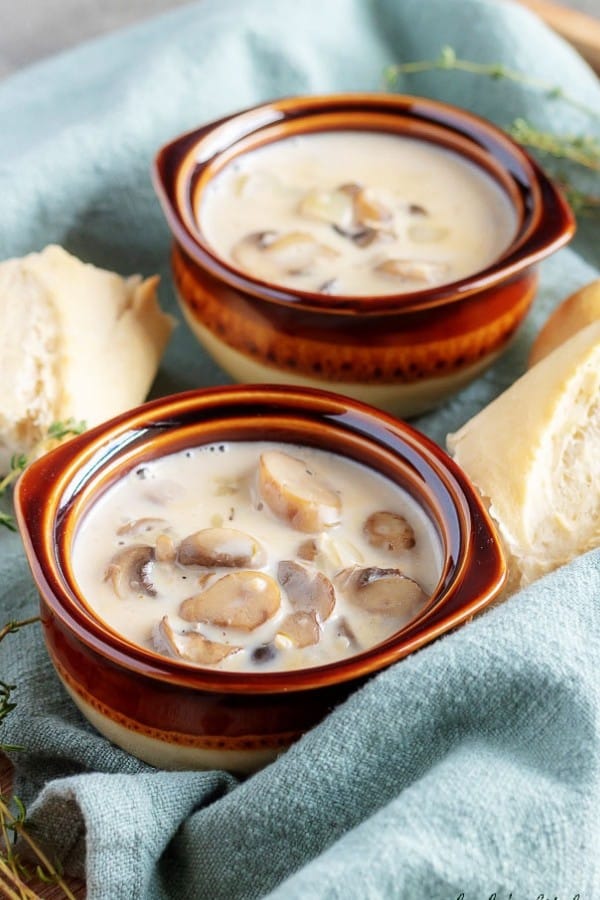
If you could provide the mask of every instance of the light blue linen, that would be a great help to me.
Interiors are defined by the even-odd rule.
[[[405,900],[486,900],[496,891],[497,900],[600,897],[600,669],[600,560],[597,552],[585,556],[375,678],[271,766],[242,783],[224,773],[168,773],[156,771],[112,746],[86,724],[57,682],[36,626],[9,637],[0,646],[0,677],[17,685],[18,709],[5,722],[0,739],[24,746],[17,755],[18,790],[31,807],[32,822],[71,872],[87,873],[89,900],[231,900],[269,896],[283,900],[401,898]],[[161,271],[163,303],[176,313],[168,268],[169,236],[148,178],[155,148],[181,130],[276,95],[380,88],[384,66],[394,62],[435,56],[449,43],[464,57],[512,66],[554,84],[600,111],[600,87],[591,72],[572,51],[523,9],[486,0],[205,0],[118,35],[90,43],[0,84],[0,259],[58,242],[87,260],[125,273]],[[516,343],[488,374],[418,424],[439,442],[521,373],[531,337],[559,299],[599,274],[598,224],[588,221],[574,246],[543,264],[540,296]],[[462,104],[504,125],[520,114],[541,127],[588,133],[598,125],[568,106],[517,83],[437,72],[402,80],[399,88]],[[181,323],[167,353],[153,392],[160,394],[226,380]],[[0,534],[1,621],[33,614],[37,600],[17,535]]]

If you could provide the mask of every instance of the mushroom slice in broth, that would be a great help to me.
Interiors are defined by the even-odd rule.
[[[366,520],[363,527],[363,531],[371,546],[397,552],[413,548],[416,542],[413,528],[402,515],[388,511],[377,511],[370,515]]]
[[[170,623],[166,615],[155,628],[153,635],[153,641],[156,649],[160,652],[168,652],[169,655],[198,664],[209,665],[215,665],[233,653],[238,652],[241,648],[233,645],[211,641],[198,632],[194,631],[177,632]]]
[[[332,191],[314,189],[305,194],[298,207],[298,213],[309,218],[335,225],[342,229],[347,229],[351,227],[354,217],[353,200],[349,193],[339,188]]]
[[[301,543],[297,549],[296,554],[300,559],[311,562],[317,558],[319,551],[318,545],[314,538],[308,538]]]
[[[176,561],[177,552],[173,538],[169,535],[165,533],[161,533],[157,535],[155,545],[155,557],[157,562],[172,563]]]
[[[325,481],[310,470],[304,461],[281,451],[268,451],[260,455],[259,470],[259,491],[262,498],[276,516],[289,522],[292,527],[302,532],[318,532],[339,522],[341,514],[341,501],[339,495]]]
[[[119,598],[123,599],[132,594],[144,593],[149,596],[157,596],[152,580],[152,568],[155,558],[154,548],[148,545],[132,545],[120,551],[112,557],[105,574],[105,580],[110,581],[115,593]]]
[[[432,261],[389,258],[376,265],[374,270],[378,273],[392,278],[432,284],[442,280],[449,272],[449,264]]]
[[[265,550],[257,540],[245,532],[230,528],[215,527],[201,530],[194,533],[185,538],[180,544],[177,556],[179,563],[185,566],[223,567],[244,568],[262,566],[266,560]]]
[[[356,222],[363,226],[376,229],[387,226],[393,221],[393,215],[392,211],[379,197],[376,192],[368,188],[363,188],[354,193],[354,213]]]
[[[311,271],[319,261],[335,258],[338,254],[335,250],[319,241],[309,233],[300,231],[294,231],[281,234],[270,232],[263,232],[247,235],[235,244],[232,250],[232,257],[243,269],[267,280],[271,280],[281,276],[307,273]]]
[[[169,523],[163,518],[153,517],[144,517],[137,519],[128,521],[119,527],[116,533],[120,536],[138,536],[144,534],[149,534],[153,532],[162,531],[169,527]]]
[[[333,611],[335,604],[335,592],[334,587],[330,580],[322,573],[291,560],[284,560],[279,563],[277,575],[279,582],[286,592],[287,598],[294,610],[315,612],[322,622],[326,621]]]
[[[354,566],[340,571],[335,579],[336,587],[345,594],[349,602],[367,612],[407,619],[414,617],[427,599],[426,594],[417,582],[403,574],[399,568],[362,567]]]
[[[179,608],[179,615],[186,621],[207,623],[218,626],[235,628],[245,631],[252,631],[274,616],[279,609],[281,600],[279,587],[273,578],[261,572],[246,571],[228,573],[211,584],[203,591],[184,600]]]
[[[316,616],[315,611],[299,610],[285,617],[279,624],[277,632],[277,636],[281,635],[288,640],[296,647],[301,648],[317,644],[320,638],[321,630]]]

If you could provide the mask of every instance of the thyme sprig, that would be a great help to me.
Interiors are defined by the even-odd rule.
[[[16,685],[12,684],[0,679],[0,725],[7,716],[17,706],[13,698],[13,693],[16,689]],[[39,621],[39,617],[35,616],[21,621],[10,621],[0,629],[0,643],[8,634],[14,634],[22,628]],[[0,741],[0,752],[5,752],[14,751],[22,748],[4,743]]]
[[[32,837],[27,827],[25,807],[18,797],[8,798],[0,796],[0,896],[18,900],[38,900],[39,896],[30,885],[33,879],[58,886],[67,900],[77,900],[64,880],[59,866],[52,863]],[[13,455],[8,473],[0,480],[0,498],[4,495],[25,468],[30,460],[39,456],[64,438],[82,433],[86,427],[85,423],[70,419],[51,424],[41,441],[36,444],[29,455],[21,453]],[[14,696],[17,686],[0,679],[0,725],[16,708]],[[40,621],[37,615],[18,621],[13,619],[0,628],[0,641],[24,628]],[[17,838],[27,845],[28,851],[34,861],[31,865],[25,865],[15,848]],[[13,516],[5,511],[0,511],[0,525],[14,531],[16,526]],[[18,751],[23,748],[0,741],[0,752]]]
[[[417,74],[435,70],[460,71],[476,75],[483,75],[495,80],[507,80],[522,84],[542,92],[548,99],[559,99],[576,109],[595,119],[600,120],[600,111],[584,103],[568,93],[559,84],[551,84],[543,80],[518,71],[499,63],[481,63],[458,57],[454,48],[447,45],[442,47],[440,54],[436,59],[415,61],[390,65],[384,71],[384,77],[388,87],[393,88],[401,74]]]
[[[517,118],[507,129],[508,133],[518,142],[523,145],[559,159],[566,159],[579,165],[600,173],[600,139],[590,135],[561,135],[537,130],[523,118]]]
[[[77,900],[64,880],[60,866],[52,863],[28,831],[26,811],[24,804],[18,797],[13,797],[11,801],[0,795],[0,896],[22,900],[38,900],[39,896],[30,886],[32,879],[36,878],[40,881],[58,886],[67,900]],[[0,680],[0,724],[15,708],[17,703],[11,698],[16,686]],[[13,620],[4,625],[0,630],[0,642],[8,636],[39,621],[38,615],[19,621]],[[33,861],[29,866],[25,864],[16,849],[17,838],[26,844]],[[0,742],[0,751],[15,751],[22,748]]]
[[[29,456],[23,453],[16,453],[11,457],[9,471],[0,481],[0,498],[5,494],[7,490],[16,480],[30,460],[38,457],[51,448],[59,441],[69,436],[74,436],[82,433],[86,428],[85,422],[70,418],[63,422],[58,421],[51,424],[43,438],[33,448]],[[12,531],[16,531],[16,524],[13,516],[8,512],[0,510],[0,525]]]
[[[385,84],[392,89],[401,75],[411,75],[436,70],[465,72],[477,76],[483,76],[496,80],[506,80],[522,84],[541,93],[549,99],[561,101],[596,121],[600,121],[600,110],[589,106],[567,92],[559,85],[546,82],[499,63],[481,63],[458,57],[454,48],[445,45],[437,59],[412,61],[388,66],[384,71]],[[506,132],[520,144],[544,157],[550,157],[571,163],[591,172],[600,172],[600,139],[592,135],[578,134],[559,134],[538,129],[524,118],[520,117],[505,126]],[[600,213],[600,196],[579,191],[564,175],[559,175],[557,179],[563,187],[576,214]]]
[[[64,897],[68,900],[76,900],[75,896],[65,881],[60,865],[53,863],[29,833],[24,804],[13,797],[16,813],[12,812],[5,798],[0,797],[0,831],[4,845],[3,849],[0,853],[0,890],[6,897],[30,900],[38,900],[39,896],[29,885],[34,877],[45,883],[55,885],[61,889]],[[16,851],[14,842],[17,838],[24,842],[33,858],[33,863],[29,866],[24,863]]]

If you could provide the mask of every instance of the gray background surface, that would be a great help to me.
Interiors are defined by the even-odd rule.
[[[27,64],[97,35],[105,33],[173,8],[184,5],[184,0],[0,0],[0,77],[5,76]],[[562,0],[563,4],[600,17],[600,0]]]

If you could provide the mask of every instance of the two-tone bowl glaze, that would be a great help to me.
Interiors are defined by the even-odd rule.
[[[172,264],[176,288],[186,319],[197,337],[220,365],[238,381],[290,383],[335,390],[407,417],[433,406],[480,374],[506,348],[532,303],[538,282],[537,263],[569,240],[575,223],[564,198],[532,158],[500,129],[464,110],[424,98],[381,94],[350,94],[282,99],[222,119],[181,136],[162,148],[155,161],[154,182],[174,239]],[[352,296],[286,288],[250,275],[218,254],[207,237],[200,212],[205,194],[216,176],[245,154],[292,137],[342,131],[375,132],[423,141],[456,154],[493,179],[512,206],[516,224],[511,244],[481,270],[455,281],[382,296]]]
[[[29,466],[20,479],[15,492],[16,511],[27,555],[41,599],[41,614],[47,649],[61,681],[81,711],[102,734],[138,757],[163,768],[221,768],[247,772],[265,764],[320,720],[364,680],[470,618],[498,595],[505,578],[505,563],[494,529],[480,500],[460,469],[432,442],[407,425],[369,407],[333,394],[284,387],[248,386],[192,392],[154,401],[69,441]],[[291,671],[241,672],[212,669],[165,656],[127,640],[95,616],[73,573],[73,542],[80,529],[86,529],[86,515],[110,487],[136,467],[176,451],[220,441],[271,440],[327,450],[351,458],[384,475],[409,492],[430,519],[443,549],[442,573],[436,588],[418,616],[383,642],[347,658],[319,666]]]

